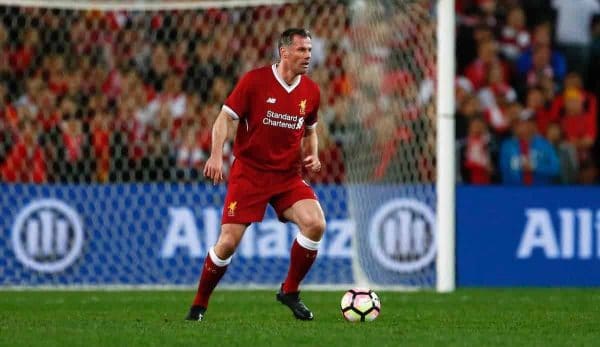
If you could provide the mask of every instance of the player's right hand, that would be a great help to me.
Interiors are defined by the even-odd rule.
[[[215,156],[217,157],[210,156],[205,165],[203,173],[205,177],[206,177],[213,181],[213,185],[223,181],[223,174],[222,172],[223,160],[221,156]]]

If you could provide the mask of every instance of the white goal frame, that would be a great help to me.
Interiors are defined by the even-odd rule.
[[[453,292],[456,286],[455,261],[455,155],[455,145],[454,141],[455,123],[454,115],[455,109],[454,90],[455,68],[455,0],[435,0],[437,17],[437,46],[436,123],[437,138],[436,157],[437,163],[436,186],[437,204],[436,208],[437,242],[436,269],[436,291],[441,292]],[[182,9],[268,5],[298,2],[294,0],[232,0],[210,1],[148,1],[132,0],[118,1],[70,0],[0,0],[0,5],[9,6],[39,7],[73,9],[122,10],[160,10],[166,7],[174,9]],[[388,286],[382,289],[399,289]],[[411,289],[402,286],[402,290]]]
[[[455,121],[454,117],[455,109],[454,89],[455,69],[455,0],[438,0],[437,7],[437,92],[436,96],[437,106],[437,174],[436,178],[437,198],[437,233],[436,286],[438,292],[452,292],[455,288],[455,181]]]

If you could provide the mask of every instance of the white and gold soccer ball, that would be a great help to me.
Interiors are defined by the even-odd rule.
[[[379,315],[381,307],[378,295],[372,290],[364,288],[355,288],[347,291],[343,296],[341,302],[341,312],[346,320],[352,322],[369,322],[375,320]]]

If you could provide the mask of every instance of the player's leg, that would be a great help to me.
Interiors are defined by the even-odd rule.
[[[216,244],[210,248],[205,260],[199,282],[198,288],[191,308],[186,317],[187,320],[202,320],[204,314],[207,308],[210,297],[216,286],[225,273],[230,262],[233,254],[237,248],[247,227],[247,224],[223,224],[221,228],[221,232]]]
[[[291,248],[290,265],[288,273],[282,287],[283,293],[291,293],[298,292],[300,283],[308,272],[313,264],[316,257],[321,239],[325,230],[325,221],[324,214],[318,201],[313,199],[303,199],[295,203],[282,214],[284,218],[291,221],[297,225],[300,231],[296,237]]]
[[[237,248],[247,227],[250,223],[262,220],[270,195],[262,193],[262,187],[254,185],[252,171],[236,160],[231,169],[221,222],[221,232],[216,244],[211,248],[205,260],[194,302],[186,319],[195,320],[201,319],[208,305],[209,299],[214,289],[224,274],[233,254]]]
[[[296,183],[291,185],[291,189],[279,195],[271,201],[282,221],[289,220],[296,224],[300,230],[291,248],[290,265],[287,277],[276,296],[277,300],[289,307],[296,318],[304,320],[312,320],[314,316],[310,310],[300,299],[298,287],[314,262],[320,242],[325,229],[325,221],[323,212],[312,189],[299,178]]]
[[[223,224],[221,228],[221,232],[216,244],[210,248],[205,260],[199,282],[198,288],[192,305],[186,317],[187,320],[202,320],[205,312],[207,308],[210,297],[215,288],[225,273],[230,262],[233,254],[237,248],[247,227],[247,224]]]

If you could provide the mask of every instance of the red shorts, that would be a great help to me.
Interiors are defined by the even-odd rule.
[[[222,218],[222,224],[247,224],[262,221],[268,203],[273,206],[280,220],[285,221],[281,214],[299,200],[308,199],[318,200],[313,190],[302,178],[297,172],[288,173],[274,172],[258,170],[243,163],[239,160],[235,160],[231,168],[228,183],[227,193],[225,199]]]

